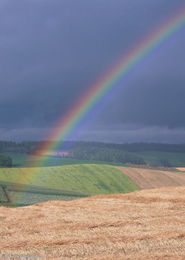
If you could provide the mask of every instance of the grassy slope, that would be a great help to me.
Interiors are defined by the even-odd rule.
[[[81,192],[87,194],[103,194],[125,192],[130,192],[138,189],[138,187],[125,175],[120,171],[109,165],[95,164],[81,164],[77,165],[70,165],[50,167],[32,168],[0,168],[0,181],[6,181],[25,184],[29,184],[41,186],[50,188],[55,189],[60,189]]]

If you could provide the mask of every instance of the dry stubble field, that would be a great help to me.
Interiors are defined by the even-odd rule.
[[[147,169],[127,167],[115,166],[120,170],[132,180],[136,185],[142,189],[150,189],[154,188],[179,186],[185,186],[185,173],[181,172],[176,172],[164,170]]]
[[[91,259],[95,260],[128,259],[172,259],[176,260],[185,258],[185,187],[170,187],[157,189],[137,191],[129,194],[105,195],[101,195],[67,202],[55,201],[40,204],[19,208],[12,208],[0,207],[0,254],[23,255],[39,255],[44,257],[40,259]],[[16,257],[10,259],[21,259]]]

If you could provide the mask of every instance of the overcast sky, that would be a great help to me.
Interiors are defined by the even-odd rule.
[[[183,5],[185,6],[185,0],[69,0],[0,0],[0,68],[1,72],[0,83],[0,140],[35,140],[44,139],[55,124],[59,117],[62,117],[75,101],[87,89],[110,68],[126,53],[157,27],[167,20]],[[120,85],[114,87],[114,91],[100,103],[98,109],[94,108],[70,138],[75,139],[124,142],[142,141],[167,142],[180,142],[185,143],[185,45],[185,26],[174,34],[130,72],[128,77],[122,79]]]

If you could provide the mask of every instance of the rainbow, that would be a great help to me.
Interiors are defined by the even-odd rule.
[[[89,87],[87,91],[76,102],[67,112],[63,117],[59,119],[55,126],[51,131],[47,137],[48,142],[43,142],[38,148],[35,153],[35,155],[39,155],[41,159],[37,162],[37,166],[42,165],[47,160],[47,156],[43,156],[50,151],[53,151],[67,139],[79,124],[84,117],[104,97],[107,92],[116,87],[117,82],[121,79],[135,66],[141,61],[157,47],[185,24],[185,8],[183,7],[171,17],[161,26],[155,30],[150,34],[141,42],[125,56],[121,57],[115,66],[104,74],[96,83]]]
[[[88,88],[86,92],[84,92],[83,96],[79,98],[73,106],[68,110],[66,114],[59,119],[55,126],[51,131],[47,137],[48,142],[43,142],[38,148],[35,153],[39,159],[34,163],[27,166],[33,166],[29,170],[29,174],[26,179],[27,184],[36,182],[39,177],[40,170],[39,166],[43,166],[46,161],[48,160],[48,156],[45,155],[50,152],[55,151],[72,133],[80,123],[85,116],[102,100],[104,96],[117,86],[118,81],[126,76],[129,71],[133,68],[148,55],[154,51],[159,45],[167,39],[174,33],[185,25],[185,7],[183,7],[171,17],[161,26],[146,37],[145,37],[143,41],[138,44],[136,48],[133,49],[120,59],[115,66],[106,73],[94,84]],[[20,183],[25,183],[20,178]]]

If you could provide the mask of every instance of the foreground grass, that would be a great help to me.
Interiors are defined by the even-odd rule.
[[[36,259],[89,260],[170,260],[181,260],[185,259],[185,216],[184,212],[185,198],[185,187],[181,187],[175,188],[169,187],[159,189],[138,191],[130,194],[102,195],[68,202],[60,201],[53,201],[27,207],[19,208],[11,208],[1,207],[1,212],[0,219],[2,223],[0,226],[0,235],[1,255],[12,255],[12,259],[32,258]]]
[[[69,165],[49,167],[21,168],[0,168],[0,181],[14,182],[15,183],[36,185],[47,188],[55,189],[59,189],[72,191],[79,192],[92,195],[98,194],[121,193],[125,193],[137,190],[139,188],[130,179],[119,170],[110,165],[96,164],[80,164],[76,165]]]

